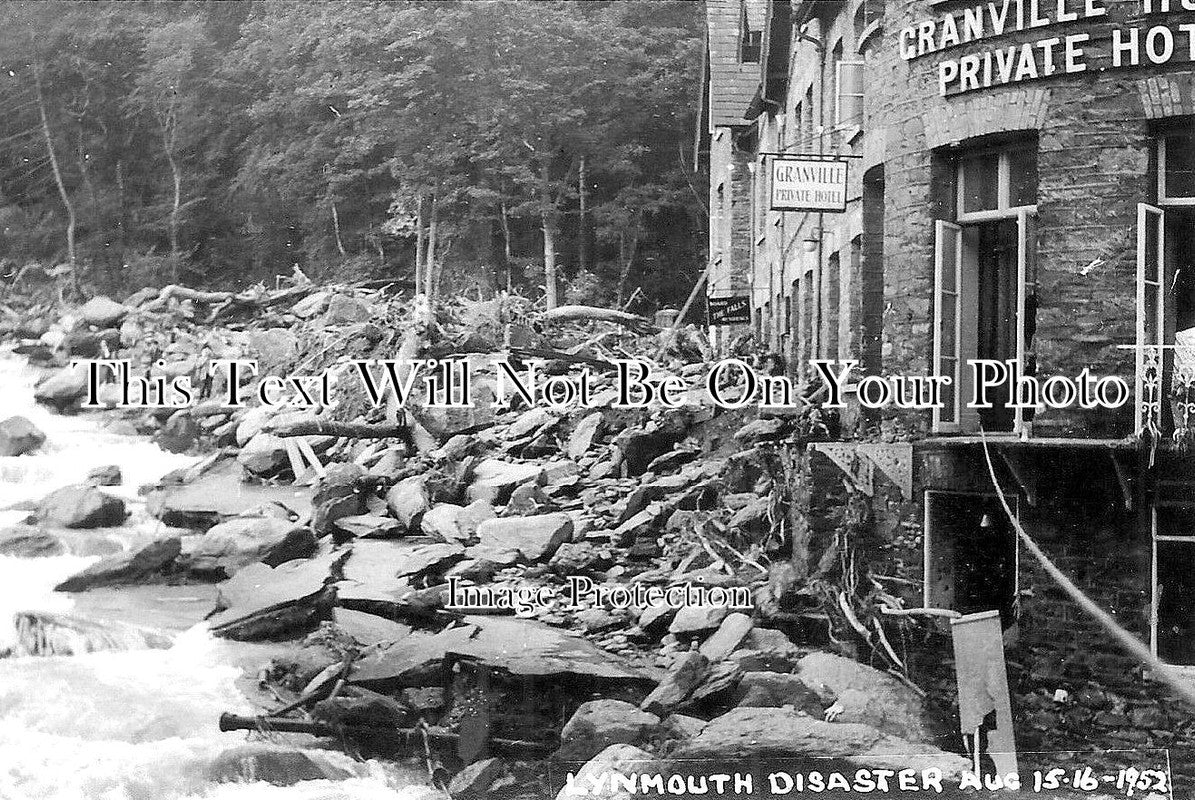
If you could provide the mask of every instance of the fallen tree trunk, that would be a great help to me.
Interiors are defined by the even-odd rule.
[[[544,323],[584,320],[589,321],[603,321],[618,324],[628,328],[636,332],[645,334],[658,332],[659,328],[646,318],[626,312],[596,307],[579,305],[568,305],[549,310],[544,313],[543,318]]]
[[[381,423],[356,423],[325,420],[301,420],[295,422],[264,426],[263,431],[282,438],[315,435],[321,435],[359,439],[378,439],[397,438],[405,440],[409,439],[411,434],[407,425],[401,422]]]
[[[266,307],[278,302],[299,298],[315,290],[315,285],[309,283],[274,291],[263,291],[259,289],[251,289],[238,294],[230,291],[203,291],[177,284],[171,284],[163,287],[156,297],[138,305],[139,310],[153,311],[165,308],[171,299],[188,300],[207,305],[215,305],[207,321],[212,322],[221,313],[231,307],[244,306]]]
[[[422,747],[425,735],[428,741],[455,744],[459,741],[460,735],[441,728],[392,728],[356,726],[334,726],[321,723],[283,717],[237,715],[225,712],[219,717],[219,730],[223,732],[242,730],[303,733],[319,737],[338,738],[345,735],[355,738],[370,738],[378,740],[398,740],[401,744]],[[546,742],[538,742],[500,738],[490,738],[487,743],[496,750],[514,753],[547,753],[556,749],[556,745]]]

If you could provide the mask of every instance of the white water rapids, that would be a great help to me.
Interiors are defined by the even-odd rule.
[[[30,559],[0,556],[0,649],[13,641],[12,613],[23,610],[77,611],[85,615],[102,608],[101,617],[152,626],[178,635],[172,649],[98,653],[68,657],[0,658],[0,800],[181,800],[188,797],[216,800],[350,800],[443,798],[442,794],[421,784],[419,775],[376,762],[357,762],[337,752],[316,752],[315,757],[349,771],[354,777],[341,781],[317,780],[280,788],[263,783],[213,783],[206,775],[217,754],[247,742],[245,733],[219,733],[217,723],[220,712],[254,713],[237,683],[243,665],[257,665],[269,654],[212,638],[202,624],[192,625],[210,606],[210,587],[143,587],[133,591],[112,590],[76,600],[52,591],[55,584],[97,558],[68,555]],[[37,454],[0,459],[0,508],[40,498],[56,488],[82,480],[90,468],[116,463],[124,473],[124,485],[105,489],[124,497],[134,512],[127,525],[104,531],[123,546],[157,534],[161,524],[144,515],[135,490],[193,459],[166,453],[147,440],[105,432],[96,416],[59,416],[33,404],[32,389],[36,374],[19,359],[0,349],[0,420],[19,413],[45,432],[49,440]],[[0,511],[0,529],[21,522],[27,511]]]

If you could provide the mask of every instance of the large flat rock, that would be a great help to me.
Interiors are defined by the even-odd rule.
[[[713,720],[695,737],[680,744],[670,757],[679,760],[747,760],[757,758],[817,759],[823,770],[833,768],[828,759],[856,766],[897,770],[939,768],[947,778],[959,775],[970,766],[967,760],[955,754],[886,734],[866,724],[828,722],[785,708],[736,708]]]
[[[216,464],[189,484],[165,487],[152,491],[147,498],[147,507],[151,514],[170,525],[205,529],[227,518],[250,515],[264,506],[282,506],[296,515],[300,524],[311,519],[313,487],[262,485],[242,482],[240,467],[235,460],[227,459]]]
[[[341,566],[349,553],[347,549],[323,554],[312,559],[290,561],[273,568],[261,563],[250,565],[219,586],[218,612],[208,619],[213,635],[242,641],[265,640],[283,638],[303,633],[322,620],[331,618],[335,594],[334,582],[339,578]]]
[[[411,579],[426,572],[445,569],[463,557],[464,548],[458,544],[438,543],[418,543],[401,540],[358,540],[353,543],[352,552],[343,569],[344,578],[337,585],[339,601],[346,606],[367,608],[377,604],[387,605],[396,604],[414,588]]]
[[[531,677],[573,676],[606,681],[649,682],[648,678],[632,668],[617,656],[604,652],[582,638],[531,620],[467,616],[461,625],[433,634],[414,634],[389,647],[381,648],[360,659],[353,665],[352,683],[387,685],[438,685],[436,679],[446,657],[462,657],[516,675]]]

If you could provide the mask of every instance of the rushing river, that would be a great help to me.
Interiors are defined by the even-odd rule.
[[[254,712],[239,684],[244,666],[260,663],[269,653],[213,639],[197,621],[210,606],[211,587],[148,587],[87,593],[75,599],[51,591],[56,583],[95,560],[97,556],[65,555],[30,559],[0,556],[0,650],[13,641],[12,613],[22,610],[70,611],[94,618],[120,619],[157,628],[177,636],[171,649],[97,653],[68,657],[0,658],[0,800],[173,800],[177,798],[349,800],[398,797],[413,800],[445,795],[420,784],[420,777],[377,762],[356,762],[337,752],[318,753],[318,757],[356,776],[342,781],[309,781],[283,788],[257,783],[214,783],[206,776],[217,754],[247,742],[245,733],[219,733],[216,722],[221,711]],[[0,350],[0,419],[23,414],[48,435],[48,441],[38,454],[0,459],[0,508],[41,497],[60,486],[81,481],[91,468],[116,463],[123,470],[124,485],[107,489],[125,498],[133,512],[127,524],[98,534],[123,547],[156,535],[161,524],[145,515],[135,490],[193,459],[164,452],[148,440],[106,432],[95,415],[59,416],[33,404],[32,389],[36,374],[18,358]],[[0,528],[19,522],[28,512],[0,510]],[[95,531],[85,535],[95,544]]]

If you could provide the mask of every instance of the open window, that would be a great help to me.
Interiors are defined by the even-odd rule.
[[[957,191],[955,221],[938,220],[935,232],[933,362],[935,374],[950,377],[952,382],[943,392],[944,407],[934,411],[934,431],[940,433],[985,431],[1021,434],[1026,431],[1033,411],[1009,407],[1012,399],[1007,387],[989,393],[990,408],[968,408],[973,393],[971,360],[1015,361],[1026,375],[1037,370],[1033,350],[1036,302],[1036,144],[1022,142],[999,147],[964,152],[953,164]]]
[[[1191,439],[1195,430],[1195,131],[1189,117],[1175,127],[1167,125],[1155,131],[1157,204],[1139,204],[1137,221],[1136,352],[1136,382],[1135,431],[1155,437],[1174,435]]]
[[[1151,620],[1151,639],[1154,653],[1168,663],[1179,665],[1195,665],[1195,570],[1190,569],[1195,560],[1195,499],[1195,484],[1164,484],[1151,510],[1153,537],[1153,598]]]
[[[999,610],[1003,627],[1007,629],[1016,622],[1018,582],[1018,539],[997,495],[930,490],[925,495],[924,558],[924,602],[926,607],[947,609],[966,614],[994,610]],[[1005,496],[1017,516],[1019,512],[1016,496]]]

